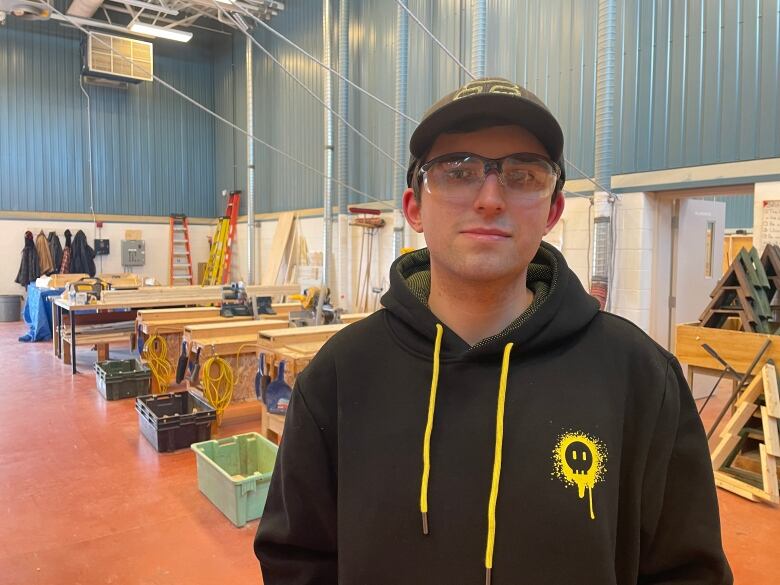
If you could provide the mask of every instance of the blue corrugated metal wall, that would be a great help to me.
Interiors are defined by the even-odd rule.
[[[627,0],[618,3],[616,137],[615,174],[747,159],[780,156],[780,0]],[[246,189],[246,138],[154,84],[144,84],[126,93],[90,87],[93,96],[97,201],[99,212],[164,214],[177,209],[193,215],[213,215],[225,205],[216,194],[223,189]],[[0,85],[0,147],[11,155],[0,158],[0,203],[4,209],[85,211],[84,114],[78,84],[78,34],[51,24],[12,24],[0,31],[0,72],[9,82]],[[598,3],[594,0],[488,0],[487,72],[520,81],[541,96],[560,119],[567,136],[566,156],[589,175],[593,169],[595,72]],[[323,108],[255,48],[255,135],[316,169],[323,171]],[[245,127],[244,36],[209,41],[212,46],[157,44],[157,72],[241,127]],[[384,0],[350,2],[350,80],[394,104],[396,3]],[[259,144],[256,148],[258,212],[321,206],[323,178]],[[417,120],[434,100],[466,80],[464,72],[410,20],[409,114]],[[471,4],[468,0],[409,1],[409,7],[467,66],[470,60]],[[349,131],[350,184],[376,198],[391,199],[393,164]],[[295,0],[271,22],[273,27],[318,57],[322,57],[322,0]],[[394,113],[351,88],[350,121],[388,153],[393,153]],[[321,97],[324,70],[262,28],[254,36]],[[332,38],[338,38],[338,0],[332,0]],[[353,192],[350,202],[366,200]],[[334,104],[339,89],[334,76]],[[334,41],[333,68],[338,66]],[[580,174],[569,168],[571,179]]]
[[[0,149],[5,155],[0,158],[0,209],[84,213],[89,211],[86,156],[87,144],[85,101],[79,87],[81,34],[52,23],[22,23],[10,17],[8,25],[0,30]],[[175,212],[207,217],[215,215],[215,132],[213,119],[157,84],[143,83],[126,90],[86,86],[92,101],[93,164],[95,179],[95,209],[98,214],[166,215]],[[155,73],[211,109],[214,105],[214,64],[209,46],[194,44],[183,47],[155,43]]]
[[[726,203],[725,229],[745,229],[752,230],[754,223],[754,196],[750,194],[748,195],[734,195],[697,197],[703,199]]]
[[[780,156],[780,84],[780,3],[776,0],[625,0],[619,3],[617,67],[620,86],[616,143],[616,172],[622,173]]]

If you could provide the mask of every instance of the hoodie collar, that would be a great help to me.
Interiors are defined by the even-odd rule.
[[[527,285],[534,293],[534,299],[530,306],[501,332],[470,346],[445,325],[440,347],[442,359],[500,355],[508,342],[515,343],[515,354],[541,349],[559,342],[577,332],[589,323],[598,312],[599,306],[597,300],[586,293],[577,277],[569,268],[564,258],[557,249],[543,241],[528,268]],[[437,319],[427,306],[430,289],[430,256],[427,247],[399,257],[393,264],[390,271],[390,289],[382,298],[382,305],[397,319],[391,320],[391,326],[404,344],[411,350],[427,354],[435,340]]]

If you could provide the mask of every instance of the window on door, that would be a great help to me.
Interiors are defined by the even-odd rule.
[[[714,245],[713,238],[715,226],[715,222],[709,221],[707,224],[705,235],[705,278],[712,278],[714,249]]]

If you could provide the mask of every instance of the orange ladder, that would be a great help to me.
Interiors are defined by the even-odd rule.
[[[235,191],[229,194],[225,217],[229,218],[228,234],[225,248],[224,261],[224,266],[221,277],[223,285],[230,281],[231,269],[232,246],[235,238],[236,232],[239,209],[241,191]]]
[[[190,285],[194,284],[191,253],[189,235],[189,227],[187,217],[182,214],[171,214],[169,218],[170,234],[169,243],[170,241],[169,252],[170,259],[169,282],[170,286]]]

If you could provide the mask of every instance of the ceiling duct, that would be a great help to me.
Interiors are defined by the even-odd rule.
[[[103,3],[103,0],[73,0],[66,12],[67,15],[85,18],[91,18],[97,11]]]

